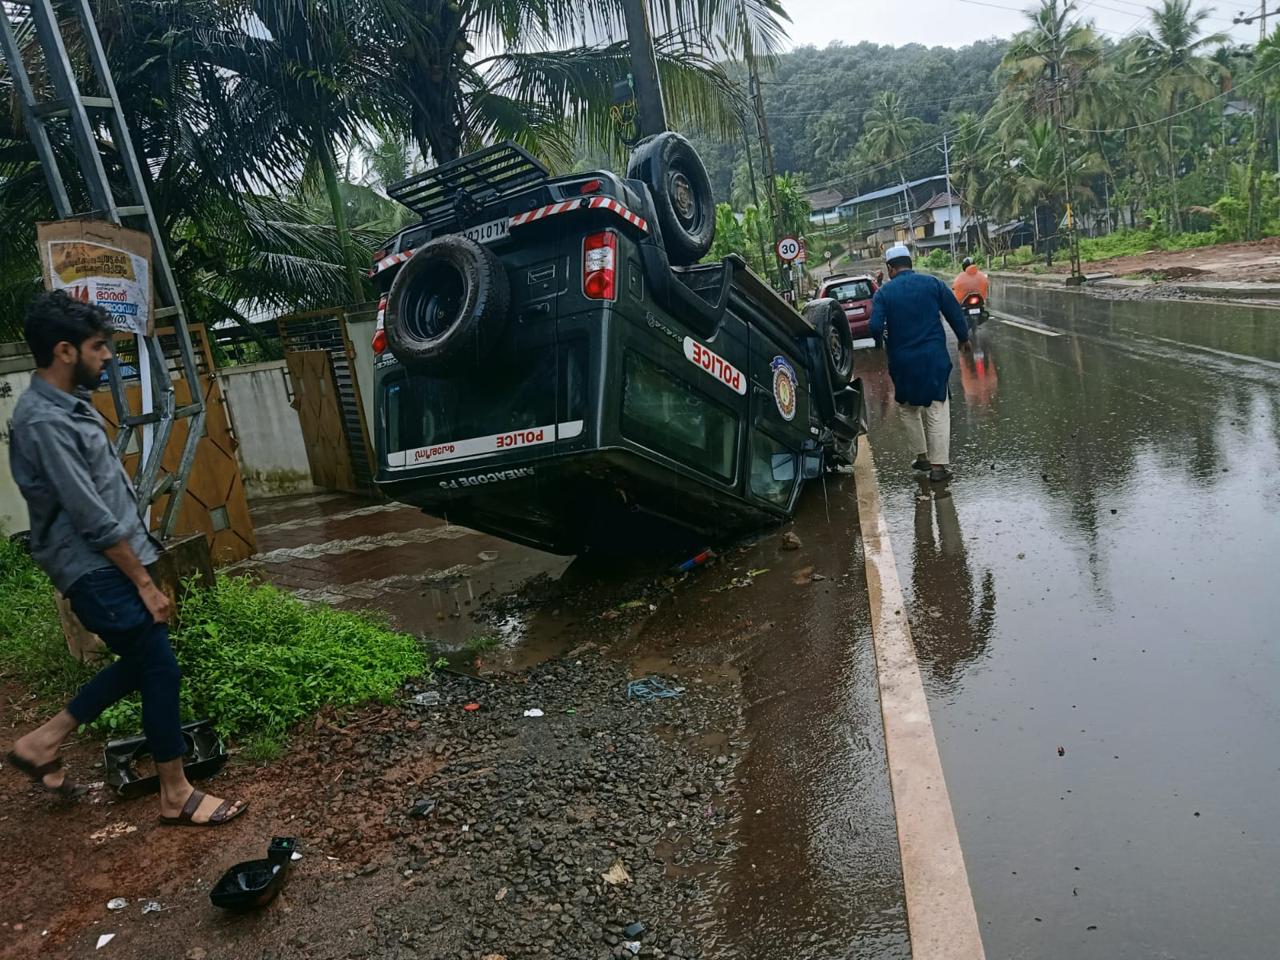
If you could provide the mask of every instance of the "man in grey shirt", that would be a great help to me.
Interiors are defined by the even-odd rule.
[[[139,514],[135,492],[89,397],[111,355],[108,316],[100,309],[57,291],[38,295],[26,313],[24,334],[38,367],[14,411],[11,442],[11,471],[29,507],[31,555],[69,601],[83,625],[98,635],[119,658],[92,678],[63,710],[40,727],[17,740],[6,760],[44,788],[71,799],[87,789],[70,782],[56,754],[65,738],[81,724],[91,723],[108,707],[134,691],[141,691],[143,727],[160,779],[161,822],[167,825],[214,826],[230,821],[246,807],[196,791],[185,777],[182,760],[186,749],[179,714],[180,670],[170,645],[167,623],[173,611],[172,601],[153,581],[147,567],[159,557],[159,549]]]

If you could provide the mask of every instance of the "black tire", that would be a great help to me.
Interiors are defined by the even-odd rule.
[[[822,341],[822,352],[827,362],[833,388],[837,391],[851,381],[854,366],[852,333],[842,308],[835,299],[823,298],[809,302],[804,309],[804,318],[818,333]]]
[[[471,371],[490,354],[507,325],[511,291],[502,264],[489,248],[462,236],[447,235],[429,241],[401,268],[390,287],[384,324],[391,352],[404,366],[441,376],[460,375]]]
[[[674,132],[664,132],[640,143],[633,152],[628,168],[628,178],[641,180],[649,187],[668,258],[672,265],[688,265],[700,261],[711,248],[715,231],[715,202],[708,174],[694,147],[686,138]]]

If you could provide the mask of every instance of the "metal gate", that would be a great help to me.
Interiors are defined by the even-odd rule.
[[[213,563],[221,565],[245,559],[256,552],[256,539],[236,450],[221,391],[211,360],[206,331],[202,325],[192,324],[188,328],[195,350],[198,390],[191,391],[180,356],[176,330],[159,328],[154,339],[161,349],[168,379],[179,404],[190,404],[194,396],[202,401],[207,415],[198,422],[199,433],[194,439],[192,467],[183,498],[173,512],[173,535],[203,533],[209,541]],[[172,442],[164,449],[157,476],[159,493],[152,505],[151,526],[156,530],[169,513],[170,477],[179,470],[187,447],[187,432],[195,421],[180,418],[174,425]],[[136,368],[136,341],[122,337],[115,342],[124,376],[120,385],[127,403],[137,405],[141,388],[137,376],[128,374]],[[110,393],[96,390],[92,398],[113,440],[120,436],[119,416]],[[139,458],[136,431],[124,450],[123,460],[127,469],[136,468]]]
[[[377,303],[307,312],[279,317],[278,324],[290,373],[290,398],[302,419],[314,484],[325,488],[374,493],[373,456],[354,364],[355,354],[347,333],[347,322],[368,319],[376,315]],[[332,383],[345,458],[333,449],[333,421],[325,411],[324,393],[329,377]],[[317,350],[328,354],[328,368],[313,355]],[[323,432],[322,443],[312,443],[317,431]]]

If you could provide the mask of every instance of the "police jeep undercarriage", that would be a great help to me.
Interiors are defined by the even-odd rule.
[[[707,174],[688,140],[666,131],[636,147],[625,179],[607,171],[555,177],[515,144],[502,142],[395,185],[390,195],[422,216],[421,223],[393,237],[370,271],[382,293],[375,339],[377,481],[390,497],[470,527],[557,553],[633,549],[684,540],[722,540],[792,515],[804,481],[847,461],[865,425],[860,381],[852,380],[852,340],[840,306],[833,300],[814,301],[798,314],[736,256],[701,265],[714,232],[714,206]]]

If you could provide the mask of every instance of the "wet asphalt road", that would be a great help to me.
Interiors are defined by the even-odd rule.
[[[1276,642],[1280,609],[1280,311],[1200,303],[1106,301],[1075,292],[996,284],[994,309],[1056,336],[995,320],[981,330],[977,362],[957,366],[952,382],[954,482],[942,491],[914,481],[881,353],[859,350],[858,367],[871,392],[872,449],[988,957],[1076,960],[1132,958],[1259,958],[1280,955],[1280,650]]]

